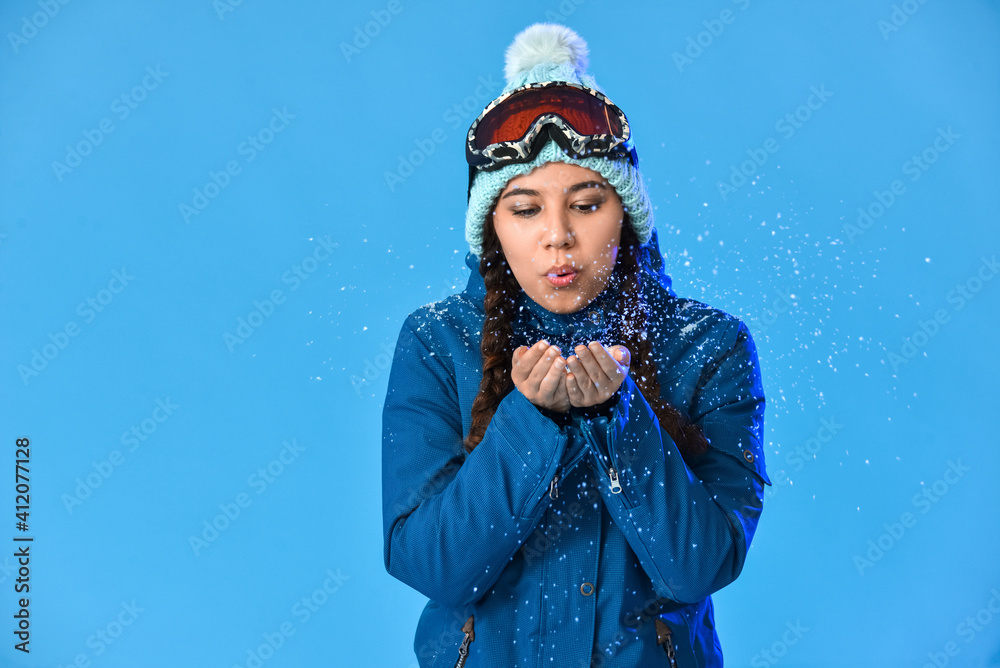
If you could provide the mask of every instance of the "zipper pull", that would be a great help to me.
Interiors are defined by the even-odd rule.
[[[671,668],[677,668],[675,650],[672,641],[672,634],[669,628],[661,618],[657,617],[654,619],[657,636],[657,644],[663,644],[665,650],[669,660]]]
[[[465,666],[469,652],[469,644],[473,641],[475,636],[474,631],[474,616],[470,616],[463,626],[461,630],[465,633],[465,637],[459,648],[459,657],[454,668],[462,668]]]
[[[618,473],[612,464],[608,467],[608,472],[611,482],[611,489],[612,493],[617,494],[621,493],[622,487],[619,481]],[[590,430],[585,430],[584,432],[588,441],[590,442],[594,450],[598,450],[598,445],[596,441],[596,437],[592,434]],[[609,427],[606,420],[601,424],[601,428],[605,430],[606,435]],[[607,458],[610,465],[614,457],[610,452]],[[610,436],[606,436],[606,442],[609,442]]]
[[[560,475],[556,474],[550,484],[549,493],[550,499],[557,499],[558,495],[557,483]]]
[[[611,481],[611,489],[612,493],[617,494],[621,492],[622,488],[619,482],[618,475],[614,467],[609,467],[609,474]]]

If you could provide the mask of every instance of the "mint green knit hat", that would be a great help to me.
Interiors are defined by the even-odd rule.
[[[554,141],[549,139],[535,158],[529,162],[512,164],[493,171],[477,171],[470,187],[465,236],[472,252],[478,256],[482,255],[483,226],[493,204],[510,179],[528,173],[547,162],[560,161],[581,166],[601,174],[618,193],[640,243],[646,245],[652,234],[653,222],[652,207],[641,173],[626,160],[604,157],[572,158]],[[569,81],[606,93],[586,71],[588,64],[588,47],[582,38],[568,27],[549,23],[537,23],[520,32],[506,51],[505,77],[507,84],[501,94],[527,84],[551,81]]]

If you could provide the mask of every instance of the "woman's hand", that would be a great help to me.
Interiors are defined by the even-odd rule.
[[[608,350],[600,342],[592,341],[588,346],[578,345],[575,350],[576,354],[568,357],[569,372],[566,377],[567,391],[571,405],[575,407],[588,407],[603,403],[609,399],[621,386],[629,369],[630,361],[630,352],[625,346],[617,345]]]
[[[552,346],[542,339],[531,347],[521,346],[514,351],[511,374],[515,386],[535,405],[555,412],[567,412],[571,405],[566,383],[566,361],[558,347]]]

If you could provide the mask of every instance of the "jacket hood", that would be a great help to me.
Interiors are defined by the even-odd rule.
[[[663,258],[659,248],[657,231],[654,226],[649,241],[640,246],[639,263],[644,275],[643,296],[648,301],[658,293],[661,297],[665,294],[675,298],[676,294],[672,288],[672,279],[664,270]],[[480,257],[470,251],[466,256],[466,265],[470,268],[471,272],[464,295],[475,304],[481,312],[486,292],[484,279],[479,271]]]

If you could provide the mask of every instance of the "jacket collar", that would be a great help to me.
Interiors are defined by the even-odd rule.
[[[609,283],[605,290],[583,308],[575,312],[562,314],[550,311],[529,297],[522,289],[519,293],[517,304],[520,309],[521,316],[530,326],[551,337],[558,337],[563,335],[590,340],[599,340],[614,313],[617,293]]]

